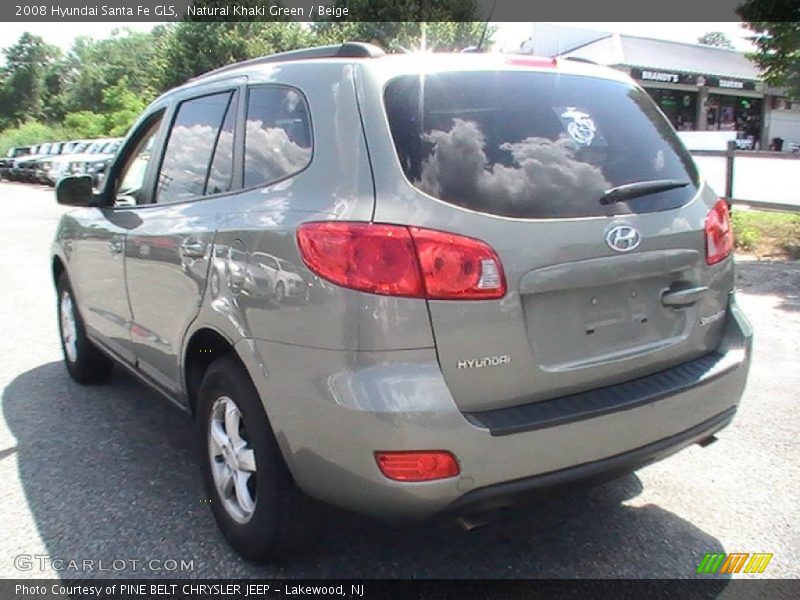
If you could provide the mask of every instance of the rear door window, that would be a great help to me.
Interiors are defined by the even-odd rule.
[[[155,199],[157,203],[180,202],[214,192],[208,189],[209,176],[218,142],[223,139],[229,148],[227,152],[220,152],[214,163],[215,178],[212,190],[227,191],[230,187],[230,176],[225,180],[224,171],[230,172],[232,168],[232,141],[222,131],[230,131],[232,139],[235,92],[228,91],[192,99],[181,103],[171,129],[159,173]],[[226,116],[230,113],[230,121]]]
[[[312,155],[312,130],[307,104],[302,94],[297,89],[281,86],[257,86],[249,89],[248,95],[245,141],[244,170],[244,188],[277,182],[301,171],[310,163]]]
[[[385,106],[398,157],[407,178],[417,189],[446,202],[481,212],[519,218],[564,218],[665,210],[683,206],[697,193],[698,178],[695,166],[670,125],[644,91],[621,82],[581,76],[539,72],[497,71],[444,73],[402,76],[391,81],[385,89]],[[685,187],[664,191],[610,205],[602,205],[599,200],[608,189],[627,183],[669,179],[688,183]]]

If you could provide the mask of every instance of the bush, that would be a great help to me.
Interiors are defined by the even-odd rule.
[[[62,126],[53,126],[30,120],[16,127],[10,128],[0,132],[0,156],[4,156],[9,148],[53,141],[60,141],[65,138],[66,132]]]
[[[89,111],[82,111],[67,114],[64,119],[64,124],[65,128],[69,133],[69,137],[77,139],[79,138],[86,139],[101,137],[105,134],[105,120],[103,116]]]
[[[745,251],[752,251],[756,246],[761,238],[761,234],[758,228],[752,223],[752,219],[746,213],[733,210],[731,216],[733,226],[736,248]]]
[[[743,210],[735,208],[732,212],[732,218],[737,249],[747,252],[761,258],[796,259],[800,258],[800,214],[783,212],[769,212],[753,210]]]

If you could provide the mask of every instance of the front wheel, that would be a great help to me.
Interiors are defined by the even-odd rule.
[[[280,557],[298,550],[320,529],[322,510],[297,488],[284,461],[257,392],[244,368],[233,357],[221,357],[210,366],[203,380],[199,393],[197,414],[204,448],[203,475],[213,514],[222,533],[237,552],[247,559],[261,561]]]
[[[79,312],[66,274],[62,274],[59,278],[57,283],[58,305],[58,315],[60,339],[66,367],[71,377],[79,383],[86,385],[101,382],[108,378],[113,368],[113,361],[95,346],[87,336],[84,325]]]

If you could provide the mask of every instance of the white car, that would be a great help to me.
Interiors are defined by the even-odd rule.
[[[254,295],[263,297],[270,296],[274,301],[279,303],[284,301],[288,298],[303,297],[306,291],[306,285],[296,266],[287,261],[263,252],[253,252],[251,263],[249,267],[245,283],[245,289]]]
[[[50,170],[50,179],[54,184],[64,177],[74,175],[94,174],[89,171],[91,165],[103,163],[113,158],[120,141],[119,137],[84,141],[78,143],[72,153],[60,156],[57,160],[54,160]]]

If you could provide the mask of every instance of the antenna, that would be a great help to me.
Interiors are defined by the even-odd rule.
[[[477,52],[481,52],[482,50],[488,28],[490,22],[497,4],[497,0],[494,0],[492,7],[490,11],[484,24],[483,30],[479,41],[477,46],[474,51]]]

